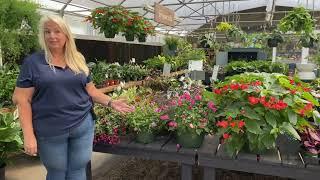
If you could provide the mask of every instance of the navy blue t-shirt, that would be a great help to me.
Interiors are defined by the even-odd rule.
[[[32,99],[31,105],[32,107],[32,114],[33,126],[36,134],[40,136],[55,136],[67,133],[71,129],[81,123],[89,112],[92,106],[92,102],[90,97],[85,88],[87,83],[91,82],[91,78],[83,73],[79,74],[75,74],[72,70],[68,68],[55,67],[55,72],[46,62],[44,53],[39,52],[31,55],[24,60],[16,85],[17,87],[24,88],[34,87],[35,89]]]

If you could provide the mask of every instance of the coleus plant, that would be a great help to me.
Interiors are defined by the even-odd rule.
[[[303,144],[304,147],[307,152],[313,155],[319,155],[320,153],[320,130],[318,129],[305,128],[303,133],[301,133],[301,137]]]
[[[301,129],[309,124],[307,118],[313,118],[318,121],[317,116],[313,116],[317,113],[315,106],[319,106],[318,101],[309,93],[310,89],[308,85],[302,82],[296,78],[292,79],[282,74],[254,73],[247,73],[230,77],[224,82],[217,84],[213,90],[216,102],[215,103],[219,105],[217,118],[220,120],[215,124],[218,128],[218,133],[223,138],[228,151],[230,155],[242,150],[246,144],[252,152],[260,153],[266,150],[275,148],[276,137],[280,134],[287,134],[292,137],[299,140],[301,139],[296,129]]]

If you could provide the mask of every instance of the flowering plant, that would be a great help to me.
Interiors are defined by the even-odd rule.
[[[247,142],[250,150],[258,153],[268,149],[275,148],[275,140],[280,133],[285,133],[300,141],[300,137],[296,130],[301,129],[310,123],[306,120],[312,117],[317,112],[314,107],[319,105],[318,101],[309,93],[310,89],[308,85],[295,78],[290,80],[287,76],[280,74],[274,74],[262,73],[258,74],[252,73],[231,76],[228,81],[218,84],[214,90],[215,97],[219,106],[219,115],[220,119],[216,124],[218,127],[218,133],[222,136],[230,154],[240,151]]]
[[[170,131],[185,132],[196,132],[198,135],[212,132],[214,124],[214,114],[217,110],[213,102],[204,100],[203,95],[203,89],[196,89],[193,91],[187,90],[174,96],[169,104],[170,105],[162,106],[159,110],[162,114],[160,117],[161,120],[166,123]]]
[[[135,106],[135,110],[127,115],[126,118],[126,122],[129,128],[130,128],[135,132],[139,133],[140,132],[154,132],[161,129],[160,118],[159,120],[160,113],[156,111],[158,107],[156,103],[152,101],[152,97],[145,98],[145,96],[143,100],[139,97],[136,97],[136,101],[134,105]]]
[[[108,7],[99,7],[95,9],[91,12],[91,16],[86,17],[86,21],[90,21],[95,29],[100,29],[100,33],[104,33],[106,37],[114,37],[114,35],[119,33],[119,32],[123,31],[124,27],[125,22],[126,23],[129,16],[129,11],[124,8],[125,7],[119,6],[112,6]]]
[[[115,144],[120,143],[120,136],[125,135],[127,132],[126,126],[124,122],[124,116],[110,108],[106,108],[100,105],[95,105],[94,110],[95,113],[97,117],[94,142],[95,143]]]

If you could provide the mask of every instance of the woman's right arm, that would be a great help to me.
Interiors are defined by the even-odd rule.
[[[32,119],[32,115],[31,102],[34,91],[34,87],[26,88],[22,88],[16,87],[13,94],[13,98],[12,99],[14,103],[18,108],[20,123],[22,128],[24,139],[24,148],[26,153],[30,155],[36,155],[37,153],[37,143],[34,132],[33,128]]]

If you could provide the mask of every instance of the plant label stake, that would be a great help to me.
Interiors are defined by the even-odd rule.
[[[308,63],[309,49],[309,48],[302,47],[301,62],[301,64],[307,64]]]
[[[276,62],[276,60],[277,48],[275,47],[273,47],[272,59],[272,63]]]
[[[2,56],[1,45],[0,46],[0,69],[3,65]]]

